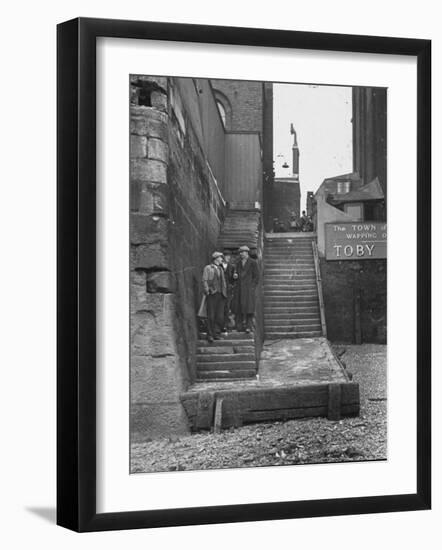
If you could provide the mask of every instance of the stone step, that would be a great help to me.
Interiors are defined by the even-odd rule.
[[[290,285],[297,284],[316,284],[316,277],[313,273],[311,276],[302,275],[292,276],[281,276],[271,275],[273,276],[268,275],[264,277],[264,282],[267,284],[292,284]]]
[[[295,304],[284,302],[280,305],[276,304],[272,305],[264,304],[264,313],[282,314],[294,314],[298,312],[301,313],[310,313],[308,312],[319,310],[319,304],[317,300],[315,300],[310,303],[303,302],[301,303]]]
[[[269,254],[265,253],[265,262],[269,262],[286,263],[286,265],[295,261],[300,260],[314,262],[313,254],[306,253],[292,254],[283,255],[281,254]]]
[[[290,332],[306,331],[317,330],[321,330],[321,324],[319,319],[315,319],[311,322],[304,322],[307,320],[295,321],[291,320],[277,321],[272,322],[266,321],[265,326],[266,330],[271,331],[275,331],[280,330]]]
[[[312,269],[307,270],[299,269],[294,270],[278,270],[272,271],[264,270],[264,277],[269,280],[272,279],[278,280],[283,279],[312,279],[312,278],[316,279],[316,272]]]
[[[233,372],[227,371],[201,371],[196,374],[196,381],[218,381],[235,380],[256,379],[257,374],[256,370],[245,369],[242,371],[237,371]]]
[[[245,353],[254,355],[255,351],[254,347],[249,345],[219,346],[214,346],[215,342],[212,344],[208,344],[206,340],[205,344],[197,348],[197,355],[214,354],[221,354],[225,355],[234,354],[240,354]]]
[[[314,263],[313,265],[307,264],[303,265],[299,264],[292,267],[292,266],[282,265],[277,267],[269,266],[264,266],[264,273],[270,275],[279,275],[284,276],[282,275],[290,276],[294,274],[296,275],[299,273],[314,274],[315,272]]]
[[[301,253],[309,253],[313,254],[313,250],[312,247],[301,247],[289,246],[287,247],[266,247],[264,252],[266,256],[269,254],[276,254],[283,255]]]
[[[224,345],[220,342],[228,343],[227,342],[231,343],[227,345],[237,345],[236,342],[238,340],[246,341],[250,346],[250,341],[254,342],[253,333],[248,333],[232,331],[226,336],[221,335],[219,340],[215,340],[214,343],[216,345]],[[204,342],[207,344],[207,333],[200,333],[199,338],[199,342]]]
[[[313,308],[317,308],[319,305],[319,301],[317,297],[308,300],[304,300],[297,298],[294,300],[281,300],[277,298],[275,299],[268,299],[264,301],[264,313],[268,311],[272,311],[276,312],[285,310],[289,311],[293,311],[297,310],[301,307]]]
[[[249,339],[229,339],[231,340],[226,339],[216,340],[212,343],[208,343],[206,338],[197,340],[198,348],[210,349],[219,348],[231,348],[234,350],[238,347],[253,347],[254,342]]]
[[[318,331],[296,332],[298,333],[280,331],[276,332],[270,331],[266,331],[265,335],[267,339],[271,340],[276,339],[281,339],[304,338],[311,338],[318,337],[322,336],[322,331]]]
[[[249,354],[243,353],[234,353],[230,354],[216,353],[206,353],[202,354],[197,354],[197,364],[199,365],[202,363],[211,362],[221,362],[229,365],[232,363],[236,364],[237,362],[248,361],[255,362],[255,357],[254,353]]]
[[[265,285],[264,290],[264,296],[272,296],[274,292],[278,293],[282,292],[283,294],[288,293],[287,296],[291,296],[291,292],[295,292],[294,296],[298,296],[297,292],[300,293],[308,292],[310,295],[316,291],[316,285],[291,285],[285,285],[287,286],[279,285]]]
[[[315,270],[314,263],[313,261],[309,262],[300,263],[290,262],[269,263],[265,262],[263,268],[264,266],[264,273],[281,271],[282,272],[291,272],[301,270],[305,270],[309,271],[311,270]]]
[[[276,313],[268,313],[264,312],[264,318],[266,322],[278,321],[283,320],[315,320],[319,318],[319,308],[316,312],[312,312],[298,313],[295,314],[291,313],[284,313],[280,314]]]
[[[287,258],[275,260],[264,260],[264,269],[284,269],[288,270],[292,269],[296,269],[300,267],[307,267],[305,268],[310,269],[315,266],[313,258],[293,259]]]
[[[268,298],[276,298],[287,299],[294,298],[292,299],[299,298],[308,298],[312,299],[318,297],[317,291],[315,292],[316,289],[298,290],[299,291],[293,290],[269,290],[265,289],[264,294],[265,299]]]
[[[251,361],[243,361],[224,363],[226,362],[197,362],[197,371],[215,371],[213,370],[222,371],[231,371],[246,370],[251,369],[256,370],[256,364],[255,360]]]
[[[303,285],[316,285],[316,277],[294,277],[290,278],[290,277],[281,278],[269,277],[264,277],[264,284],[269,286],[276,285],[276,286],[281,285],[288,285],[292,286]]]

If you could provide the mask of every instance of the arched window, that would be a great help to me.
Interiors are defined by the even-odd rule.
[[[226,131],[230,131],[232,128],[232,109],[228,98],[223,93],[216,89],[213,89],[215,99],[217,107],[221,117],[223,125]]]
[[[226,126],[226,112],[224,106],[220,100],[217,100],[216,103],[223,123],[224,129]]]

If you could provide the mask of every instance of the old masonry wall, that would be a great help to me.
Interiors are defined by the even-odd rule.
[[[202,270],[215,246],[224,214],[225,205],[207,161],[207,156],[200,138],[203,132],[194,130],[200,123],[197,101],[185,101],[177,81],[171,78],[131,75],[130,142],[131,169],[130,176],[131,222],[131,289],[131,434],[134,441],[188,432],[188,422],[179,398],[180,393],[186,389],[194,377],[193,369],[198,326],[196,313],[201,295],[201,276]]]

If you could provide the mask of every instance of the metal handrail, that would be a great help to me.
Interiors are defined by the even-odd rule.
[[[320,269],[319,258],[317,244],[313,239],[312,241],[312,245],[316,277],[317,286],[319,302],[322,333],[324,337],[327,337],[327,330],[325,316],[325,310],[323,297],[322,286],[322,281]]]

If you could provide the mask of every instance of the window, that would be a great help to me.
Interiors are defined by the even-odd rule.
[[[226,126],[226,112],[224,107],[221,101],[217,99],[216,103],[223,123],[224,129]]]

